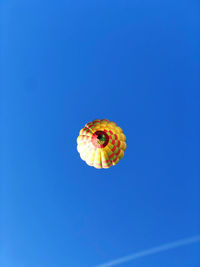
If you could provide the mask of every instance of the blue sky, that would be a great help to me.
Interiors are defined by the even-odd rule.
[[[90,267],[140,251],[200,234],[199,163],[199,54],[198,50],[199,38],[199,6],[198,1],[189,0],[115,1],[47,1],[3,0],[1,4],[1,20],[2,24],[1,45],[1,182],[1,232],[0,261],[2,267]],[[97,170],[86,165],[80,158],[76,148],[76,139],[81,128],[88,122],[96,118],[105,118],[115,121],[124,131],[127,137],[127,150],[124,157],[118,165],[107,170]],[[199,242],[120,264],[125,267],[196,267],[200,267]]]

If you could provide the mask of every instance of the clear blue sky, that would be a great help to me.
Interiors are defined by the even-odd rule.
[[[199,235],[200,231],[199,132],[199,72],[200,68],[199,43],[199,1],[191,0],[98,1],[3,0],[1,4],[1,127],[1,232],[0,259],[2,267],[90,267],[149,248],[184,238]],[[107,170],[97,170],[86,165],[80,158],[76,148],[76,139],[80,130],[85,123],[96,118],[105,118],[115,121],[124,131],[127,137],[127,150],[124,157],[118,165]],[[199,242],[125,263],[120,266],[126,267],[200,267]]]

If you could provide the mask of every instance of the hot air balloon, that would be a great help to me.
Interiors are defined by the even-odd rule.
[[[104,168],[108,168],[112,166],[112,165],[116,165],[119,161],[124,155],[124,151],[126,150],[126,137],[123,132],[121,128],[117,126],[115,122],[104,119],[101,120],[97,119],[91,122],[87,123],[84,128],[81,129],[79,135],[77,139],[77,149],[80,154],[81,159],[85,161],[88,165],[99,169]]]

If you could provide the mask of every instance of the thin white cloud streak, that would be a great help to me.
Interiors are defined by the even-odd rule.
[[[150,255],[165,251],[170,250],[176,248],[194,243],[200,242],[200,235],[192,237],[191,238],[183,239],[170,243],[169,243],[156,247],[136,253],[111,261],[107,262],[103,264],[98,265],[95,267],[108,267],[118,265],[132,260],[144,257]]]

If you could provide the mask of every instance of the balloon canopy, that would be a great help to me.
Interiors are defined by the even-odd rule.
[[[120,127],[118,127],[116,123],[105,119],[101,120],[97,119],[93,121],[86,124],[84,128],[81,129],[79,135],[77,139],[77,149],[80,154],[81,159],[85,161],[88,165],[99,169],[104,168],[108,168],[112,166],[112,165],[116,165],[119,161],[124,155],[124,151],[126,150],[126,137]]]

